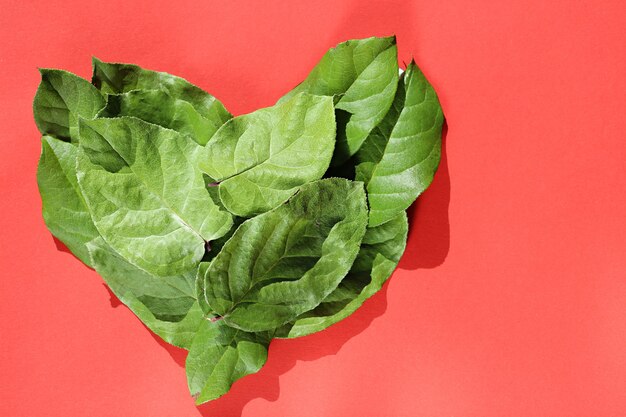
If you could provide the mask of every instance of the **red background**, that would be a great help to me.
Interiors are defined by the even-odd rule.
[[[626,414],[626,9],[622,1],[511,0],[388,2],[354,0],[294,1],[28,1],[0,0],[0,220],[1,328],[0,416],[301,416],[622,416]],[[433,184],[412,211],[409,247],[388,285],[356,314],[325,332],[297,340],[272,342],[267,365],[258,374],[236,383],[229,395],[197,409],[187,392],[182,351],[159,343],[125,307],[116,304],[98,276],[56,245],[42,223],[35,174],[40,145],[30,106],[39,80],[36,66],[62,68],[89,77],[91,54],[105,60],[125,61],[183,76],[216,95],[236,115],[269,105],[301,79],[328,48],[345,39],[397,33],[400,61],[408,62],[413,55],[439,93],[448,124],[444,160]]]

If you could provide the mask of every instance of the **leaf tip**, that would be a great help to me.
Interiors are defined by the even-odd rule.
[[[95,56],[93,54],[91,58],[92,68],[92,75],[91,82],[96,88],[100,89],[100,84],[97,76],[96,75],[97,70],[103,63],[104,62]]]
[[[55,72],[58,72],[59,70],[48,68],[37,67],[37,69],[40,74],[42,81],[46,79],[47,76]]]

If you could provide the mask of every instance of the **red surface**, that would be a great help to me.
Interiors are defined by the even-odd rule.
[[[0,1],[0,234],[0,318],[0,416],[299,416],[626,416],[626,97],[626,7],[622,1],[575,1],[556,0],[375,2],[328,0],[312,2],[254,1]],[[35,66],[64,68],[88,77],[91,54],[106,60],[126,61],[180,75],[212,92],[237,115],[270,104],[301,79],[327,49],[343,39],[397,33],[401,60],[408,62],[413,54],[439,93],[448,122],[446,157],[435,181],[413,211],[408,250],[388,285],[355,315],[323,333],[293,341],[276,341],[271,345],[269,361],[260,373],[237,383],[228,396],[197,409],[187,392],[182,351],[160,344],[125,307],[115,305],[99,276],[56,247],[42,220],[34,175],[40,146],[30,107],[39,79]]]

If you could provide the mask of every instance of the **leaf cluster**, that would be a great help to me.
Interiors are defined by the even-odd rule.
[[[127,64],[109,63],[94,59],[91,83],[63,70],[41,69],[42,80],[34,100],[34,117],[43,139],[37,176],[46,227],[82,261],[97,271],[116,295],[148,327],[167,342],[189,350],[186,366],[190,391],[199,404],[225,395],[234,381],[263,367],[271,339],[298,337],[320,331],[353,313],[365,300],[379,290],[395,268],[405,248],[408,227],[406,209],[430,185],[440,159],[443,115],[435,92],[413,61],[404,72],[399,71],[395,37],[352,40],[340,44],[326,53],[305,80],[271,106],[234,118],[216,98],[181,78]]]

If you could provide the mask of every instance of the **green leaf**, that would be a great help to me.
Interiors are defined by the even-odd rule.
[[[80,146],[77,158],[78,181],[96,228],[107,243],[117,252],[134,265],[150,273],[161,276],[174,276],[196,269],[205,252],[205,242],[221,237],[228,232],[232,225],[232,216],[214,203],[205,187],[201,172],[196,167],[202,147],[179,133],[133,118],[80,120]]]
[[[235,381],[247,375],[255,373],[263,366],[267,359],[267,351],[271,338],[267,332],[259,333],[249,333],[228,327],[223,321],[210,322],[205,320],[202,324],[193,341],[186,363],[186,370],[189,389],[197,404],[203,403],[218,398],[227,392]]]
[[[356,180],[365,182],[367,184],[371,178],[372,173],[376,165],[382,158],[390,136],[393,129],[403,108],[405,100],[404,72],[400,79],[392,105],[383,119],[372,131],[363,144],[351,160],[352,164],[346,164],[354,167],[355,175]],[[355,168],[353,164],[357,164]]]
[[[42,200],[42,211],[44,220],[50,232],[60,240],[71,250],[73,254],[86,264],[91,266],[90,258],[86,247],[86,243],[99,236],[88,211],[77,183],[76,172],[76,157],[78,150],[76,145],[48,136],[42,136],[42,151],[37,170],[37,181]]]
[[[222,126],[207,145],[204,159],[200,168],[219,183],[219,195],[224,205],[231,213],[244,217],[249,217],[272,209],[285,201],[296,192],[299,186],[322,177],[329,165],[333,150],[335,133],[335,125],[332,98],[300,94],[277,105],[234,118]]]
[[[204,261],[199,264],[198,270],[196,275],[195,288],[195,295],[199,306],[203,312],[205,317],[216,317],[213,313],[204,296],[205,288],[204,289],[205,282],[204,277],[208,268],[210,265],[210,261]]]
[[[408,229],[407,213],[403,212],[393,219],[379,226],[367,229],[358,255],[350,271],[335,290],[316,308],[305,313],[279,331],[277,336],[293,338],[307,335],[322,330],[335,323],[349,316],[362,305],[364,301],[380,290],[383,284],[395,269],[405,248]]]
[[[342,115],[342,119],[347,119],[342,129],[338,130],[336,147],[333,165],[341,164],[357,151],[371,131],[383,118],[392,103],[397,86],[398,74],[397,50],[395,37],[379,38],[373,37],[365,39],[347,41],[338,45],[327,52],[305,80],[285,96],[289,97],[300,92],[307,92],[312,94],[339,97],[335,106],[338,110],[349,113]]]
[[[163,72],[159,72],[143,69],[137,65],[116,63],[106,63],[93,57],[93,70],[92,83],[104,93],[113,94],[125,93],[135,90],[163,90],[172,97],[190,103],[198,113],[210,121],[220,121],[215,124],[219,126],[232,117],[219,100],[200,88],[179,77]]]
[[[115,95],[108,95],[106,107],[99,113],[99,117],[109,117],[132,116],[179,132],[188,135],[200,145],[205,145],[224,122],[222,115],[212,115],[212,119],[205,118],[187,101],[172,96],[164,90],[135,90]]]
[[[92,119],[105,104],[105,100],[98,90],[87,81],[69,72],[51,69],[40,69],[42,79],[35,96],[33,107],[34,117],[38,128],[42,134],[74,142],[78,140],[77,130],[79,117]]]
[[[441,133],[444,116],[435,92],[415,63],[411,62],[403,76],[395,101],[383,123],[372,133],[355,158],[359,164],[356,168],[356,179],[366,182],[370,209],[369,226],[373,227],[387,222],[409,207],[422,192],[430,185],[439,163],[441,152]]]
[[[367,207],[362,183],[333,178],[307,184],[288,202],[271,211],[244,222],[213,260],[204,277],[205,300],[213,312],[221,316],[226,324],[247,331],[261,331],[273,329],[286,323],[316,306],[333,291],[348,272],[359,250],[367,221]]]
[[[186,349],[190,349],[192,341],[199,327],[204,321],[203,313],[195,299],[195,274],[189,273],[185,275],[173,277],[159,277],[149,274],[126,261],[99,237],[87,244],[95,269],[103,278],[111,290],[149,329],[169,343]]]

